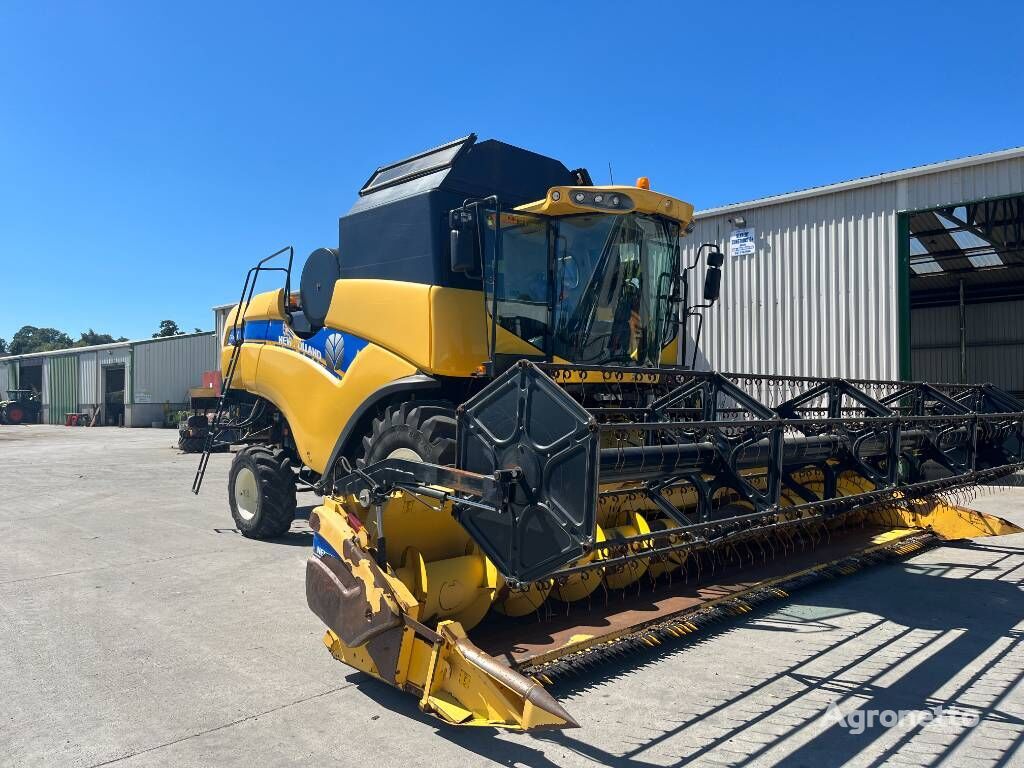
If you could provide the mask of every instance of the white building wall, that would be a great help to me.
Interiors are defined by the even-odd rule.
[[[997,160],[992,162],[951,169],[908,179],[905,209],[912,210],[931,208],[944,205],[1024,193],[1024,156]]]
[[[215,307],[213,308],[214,316],[214,332],[218,357],[223,346],[224,339],[226,334],[226,323],[227,317],[235,305],[232,304]]]
[[[720,303],[706,311],[702,347],[710,367],[724,371],[863,378],[896,378],[898,373],[897,310],[896,184],[890,183],[844,193],[827,195],[698,219],[693,233],[684,242],[683,260],[690,264],[700,243],[715,242],[726,255]],[[733,215],[744,215],[746,227],[756,229],[756,253],[735,258],[728,253],[728,239],[734,227],[726,220]],[[693,271],[691,298],[697,302],[703,281],[703,265]]]
[[[697,247],[703,242],[716,242],[726,256],[719,304],[706,312],[701,346],[706,366],[725,371],[818,376],[899,379],[899,306],[898,213],[1024,192],[1024,151],[998,153],[989,161],[973,158],[714,209],[696,213],[693,233],[684,240],[683,263],[691,263]],[[733,257],[728,254],[728,238],[734,228],[729,219],[740,215],[756,232],[756,251],[752,256]],[[691,278],[691,300],[698,301],[705,268],[700,264]],[[919,357],[924,371],[932,370],[924,355]]]

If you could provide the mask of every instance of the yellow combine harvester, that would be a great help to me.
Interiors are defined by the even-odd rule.
[[[230,468],[229,501],[237,527],[248,537],[281,535],[294,520],[297,484],[324,497],[309,519],[315,533],[305,581],[308,605],[328,628],[324,640],[334,657],[418,697],[421,708],[450,723],[514,728],[572,727],[576,723],[544,688],[555,676],[631,648],[657,645],[823,575],[849,572],[866,563],[913,552],[942,539],[1017,531],[1005,521],[946,503],[943,494],[1018,470],[1024,460],[1024,404],[992,387],[698,372],[675,364],[688,319],[717,300],[722,253],[702,245],[703,263],[680,264],[680,239],[689,232],[691,205],[638,186],[593,186],[587,172],[503,143],[469,137],[375,171],[340,224],[339,249],[318,249],[306,260],[298,293],[291,290],[291,251],[287,248],[251,269],[239,304],[228,318],[223,363],[225,394],[195,481],[197,491],[219,428],[243,445]],[[284,289],[255,294],[256,278],[274,269],[284,276]],[[690,281],[698,267],[705,273],[702,291]]]

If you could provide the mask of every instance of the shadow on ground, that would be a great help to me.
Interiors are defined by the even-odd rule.
[[[298,525],[293,524],[292,528],[281,536],[270,539],[252,539],[254,543],[269,545],[278,545],[304,547],[312,547],[313,533],[305,523],[308,522],[311,512],[317,505],[311,504],[296,507],[295,521],[298,521]],[[237,528],[233,527],[213,528],[216,533],[241,535]]]
[[[842,709],[922,711],[940,705],[978,716],[982,724],[995,725],[1006,738],[996,749],[987,765],[1006,766],[1024,742],[1024,721],[1007,705],[1009,695],[1024,678],[1024,671],[1006,658],[1022,639],[1018,627],[1024,614],[1024,565],[1010,567],[1006,560],[1024,555],[1024,549],[965,542],[957,548],[983,551],[990,559],[984,566],[934,562],[881,566],[836,584],[821,584],[801,590],[789,601],[830,618],[859,612],[875,618],[827,647],[805,655],[730,698],[681,714],[669,725],[638,721],[630,744],[587,743],[570,730],[509,738],[487,729],[438,727],[437,735],[478,755],[507,765],[553,766],[551,751],[570,752],[603,765],[632,768],[706,760],[733,765],[766,760],[768,751],[794,736],[797,746],[773,764],[786,766],[839,765],[855,760],[873,766],[885,765],[922,731],[923,725],[903,727],[879,741],[885,730],[879,724],[855,736],[843,722],[809,728],[808,721],[781,712],[815,691],[848,702]],[[602,683],[679,651],[680,646],[612,662],[549,688],[559,698],[599,688]],[[925,738],[927,750],[911,752],[915,765],[937,765],[949,759],[970,735],[970,728],[946,728]],[[410,718],[423,718],[414,699],[359,673],[349,679],[383,707]],[[758,621],[767,618],[778,602],[745,617],[770,633],[758,653],[771,654],[790,629],[784,620]],[[674,762],[650,761],[644,755],[654,747],[673,752],[678,742],[700,744]],[[782,680],[798,683],[795,691],[762,708],[768,689]],[[845,644],[849,649],[838,666],[813,663]],[[982,681],[987,705],[970,704],[964,696]],[[929,630],[929,639],[895,650],[915,630]],[[699,644],[737,627],[735,620],[700,638]],[[850,670],[871,667],[866,679],[851,680]],[[621,701],[622,720],[628,720],[634,710]],[[731,723],[728,728],[707,728],[711,720]],[[686,737],[689,728],[704,736],[703,741]],[[896,627],[887,632],[875,632],[887,623]],[[814,674],[807,670],[824,668],[829,672]],[[716,750],[728,744],[725,757]],[[850,580],[871,579],[857,586]]]

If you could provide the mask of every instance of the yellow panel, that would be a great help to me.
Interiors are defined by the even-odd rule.
[[[471,376],[487,359],[489,320],[484,308],[483,293],[478,291],[383,280],[346,280],[337,281],[326,323],[330,327],[357,335],[393,352],[426,373],[462,377]],[[498,331],[498,348],[511,354],[539,355],[541,351],[500,327]]]
[[[276,290],[254,295],[244,315],[244,320],[259,320],[264,319],[281,320],[285,318],[284,305],[284,289]],[[234,319],[229,314],[229,319]]]
[[[430,285],[382,280],[343,279],[336,282],[330,309],[326,319],[326,326],[352,333],[393,352],[422,370],[429,370],[431,357],[430,344]]]
[[[361,350],[342,378],[332,375],[320,364],[287,348],[269,344],[254,345],[244,344],[243,353],[253,348],[261,350],[256,378],[244,386],[248,391],[267,398],[281,410],[288,422],[303,461],[318,473],[323,473],[336,441],[348,420],[359,405],[374,391],[385,384],[416,372],[414,366],[372,343]]]
[[[484,308],[484,297],[481,291],[447,288],[433,286],[430,292],[431,340],[431,359],[429,365],[430,371],[443,375],[466,377],[470,375],[487,360],[487,338],[489,323]]]
[[[256,379],[260,354],[264,345],[249,343],[241,346],[232,383],[232,389],[243,389],[250,390]],[[225,377],[232,353],[233,347],[225,347],[222,351],[222,374]]]
[[[484,306],[484,296],[482,291],[436,287],[431,290],[431,312],[432,324],[431,359],[429,371],[437,374],[463,377],[471,375],[488,359],[488,349],[490,326],[490,317]],[[519,354],[527,356],[541,356],[543,352],[499,325],[496,339],[498,350],[505,354]]]

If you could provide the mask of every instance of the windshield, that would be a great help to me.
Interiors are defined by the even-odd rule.
[[[658,217],[639,214],[591,214],[552,218],[510,212],[501,214],[500,248],[494,250],[495,215],[484,216],[486,252],[493,256],[485,260],[485,287],[489,309],[496,313],[497,324],[531,345],[537,352],[584,364],[658,365],[663,346],[673,339],[676,329],[670,315],[674,307],[668,297],[679,269],[678,224]]]
[[[678,224],[663,219],[640,215],[595,215],[567,217],[556,222],[558,235],[556,243],[558,300],[555,305],[554,354],[574,362],[588,364],[619,363],[655,366],[659,361],[663,345],[671,339],[675,325],[668,322],[671,306],[668,297],[672,284],[672,276],[678,272]]]

